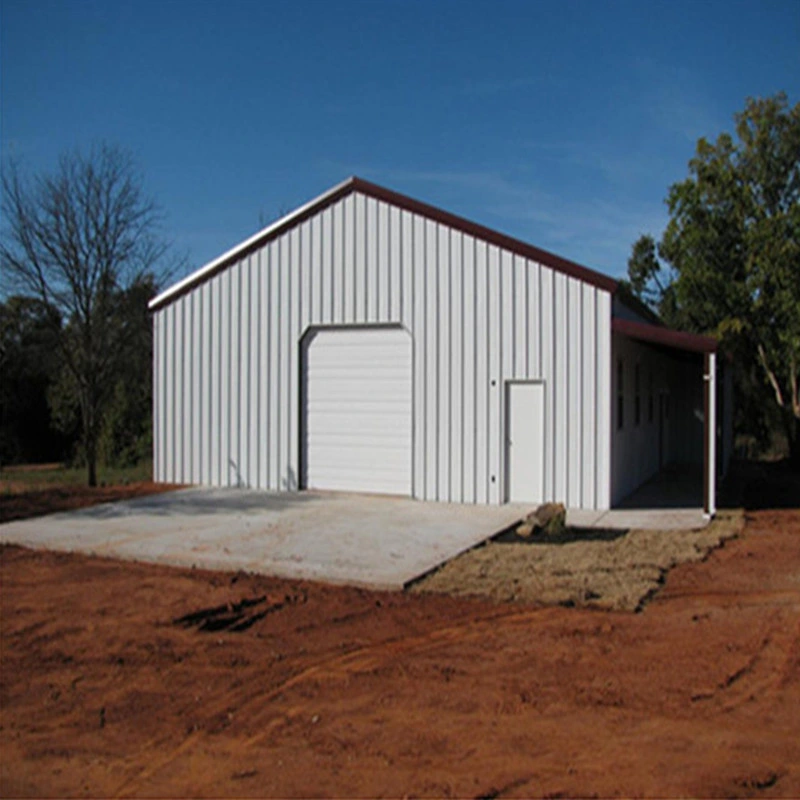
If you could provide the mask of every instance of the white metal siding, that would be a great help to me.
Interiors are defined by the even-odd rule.
[[[411,406],[411,340],[407,331],[396,328],[353,328],[320,329],[307,337],[304,356],[305,380],[305,484],[307,488],[411,495],[411,464],[412,411]]]
[[[548,413],[545,434],[545,499],[590,508],[607,508],[610,500],[611,372],[611,298],[609,292],[419,215],[354,191],[154,311],[156,479],[289,490],[296,488],[299,465],[299,376],[301,336],[310,326],[377,323],[402,325],[411,333],[413,352],[413,495],[419,499],[474,503],[500,503],[505,495],[504,388],[507,379],[544,381]]]

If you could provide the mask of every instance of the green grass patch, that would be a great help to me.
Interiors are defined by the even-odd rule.
[[[67,467],[57,464],[42,464],[40,465],[14,465],[0,469],[0,490],[4,488],[14,491],[21,491],[58,486],[87,485],[87,471],[85,467]],[[97,475],[98,485],[124,485],[132,483],[152,480],[152,462],[148,460],[131,467],[120,467],[98,466]]]

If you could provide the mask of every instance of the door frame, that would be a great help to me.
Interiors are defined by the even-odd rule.
[[[502,434],[503,452],[503,478],[502,495],[504,503],[513,502],[509,500],[511,468],[510,461],[510,408],[511,388],[517,385],[541,385],[543,389],[542,400],[542,452],[541,456],[542,480],[542,498],[541,502],[545,502],[546,490],[546,478],[545,467],[547,462],[546,453],[546,430],[548,422],[547,389],[547,381],[543,378],[522,378],[518,379],[505,379],[503,410]]]

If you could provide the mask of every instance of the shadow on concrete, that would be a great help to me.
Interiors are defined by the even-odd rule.
[[[743,508],[750,510],[800,508],[800,473],[788,459],[774,461],[755,461],[735,460],[731,461],[725,480],[718,485],[717,508]],[[613,508],[622,510],[653,509],[703,508],[702,485],[702,468],[696,465],[680,465],[667,468],[642,486]]]
[[[73,512],[90,519],[109,519],[140,515],[169,516],[173,514],[206,516],[216,514],[247,513],[269,511],[280,511],[316,502],[319,498],[314,493],[298,492],[285,492],[277,493],[257,490],[230,488],[193,488],[104,505],[93,506]]]
[[[703,507],[703,482],[702,467],[695,465],[675,465],[666,468],[616,505],[613,509],[628,510],[659,509],[694,509]]]
[[[492,541],[501,544],[553,545],[567,544],[575,542],[600,541],[612,541],[627,535],[628,529],[613,529],[578,527],[569,526],[559,535],[555,536],[533,535],[524,537],[516,534],[516,524],[492,538]]]

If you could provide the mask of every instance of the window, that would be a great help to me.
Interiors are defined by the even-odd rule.
[[[624,420],[624,399],[623,370],[623,362],[620,357],[617,364],[617,429],[620,430],[623,428]]]
[[[654,419],[654,407],[653,384],[653,376],[652,369],[649,373],[648,390],[648,422],[652,423]]]
[[[639,426],[641,418],[641,406],[640,383],[640,366],[638,362],[635,366],[634,377],[634,425]]]

